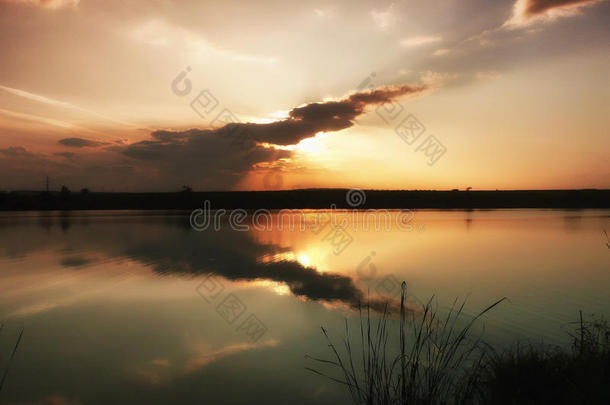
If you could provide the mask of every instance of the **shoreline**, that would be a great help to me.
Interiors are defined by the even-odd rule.
[[[415,191],[393,190],[362,190],[367,199],[356,206],[350,205],[346,198],[347,189],[309,189],[305,190],[259,191],[196,191],[135,193],[91,192],[71,192],[17,191],[0,193],[0,211],[129,210],[189,210],[201,208],[205,201],[209,201],[214,209],[242,209],[246,210],[267,209],[271,210],[292,209],[313,209],[317,210],[330,209],[438,209],[442,210],[485,209],[599,209],[610,208],[610,190],[535,190],[513,191]]]

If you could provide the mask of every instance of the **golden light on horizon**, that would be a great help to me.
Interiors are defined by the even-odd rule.
[[[332,187],[448,189],[458,188],[495,189],[606,188],[610,186],[607,153],[610,146],[606,123],[609,88],[606,80],[608,61],[603,17],[609,3],[590,0],[568,5],[560,2],[529,12],[522,1],[490,11],[488,23],[471,26],[468,35],[434,19],[421,18],[418,25],[403,24],[415,15],[430,16],[429,4],[409,4],[371,10],[362,4],[338,4],[330,8],[245,7],[237,12],[233,6],[187,1],[171,12],[159,6],[135,4],[132,8],[113,11],[98,2],[57,0],[46,2],[2,0],[3,36],[12,40],[5,50],[0,96],[0,182],[5,189],[37,189],[46,174],[75,190],[84,187],[95,190],[118,184],[116,175],[122,173],[116,191],[169,191],[184,183],[196,190],[267,189],[261,172],[252,173],[252,167],[281,168],[283,180],[276,188]],[[240,148],[220,148],[216,131],[230,121],[256,126],[255,154]],[[432,135],[447,152],[431,165],[424,142]],[[401,124],[410,115],[416,117],[426,133],[409,135]],[[221,19],[220,14],[258,20],[257,29]],[[460,21],[469,21],[469,11],[456,6],[455,12]],[[406,87],[419,90],[383,94],[384,89]],[[350,106],[350,97],[360,93],[358,104]],[[49,35],[61,24],[63,35]],[[531,49],[542,50],[532,59]]]

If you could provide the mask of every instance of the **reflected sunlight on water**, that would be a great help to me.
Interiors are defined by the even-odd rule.
[[[567,344],[566,325],[576,319],[579,308],[586,313],[610,315],[610,298],[606,292],[610,281],[610,256],[601,229],[610,229],[610,211],[511,210],[489,211],[422,211],[416,211],[410,230],[365,228],[363,224],[375,218],[348,211],[350,243],[338,254],[329,235],[331,225],[320,231],[272,228],[267,230],[233,231],[225,224],[220,231],[196,232],[190,228],[187,217],[178,213],[144,212],[4,213],[0,215],[0,319],[9,329],[24,325],[24,338],[1,398],[8,403],[32,403],[54,396],[85,403],[150,403],[212,401],[244,403],[253,395],[270,403],[297,402],[337,403],[348,400],[341,389],[304,371],[303,355],[323,352],[325,346],[319,335],[320,324],[341,331],[344,316],[355,317],[354,308],[369,295],[381,309],[384,299],[395,300],[390,282],[406,280],[411,302],[423,301],[435,294],[442,309],[448,307],[456,297],[468,298],[467,310],[473,313],[504,296],[510,298],[486,317],[486,338],[494,344],[507,345],[518,339]],[[219,293],[207,302],[197,290],[209,274],[217,276]],[[267,329],[254,341],[242,325],[252,315]],[[228,314],[222,307],[229,296],[238,312]],[[0,340],[0,357],[10,345],[9,337]],[[239,379],[241,390],[232,390],[233,379]]]

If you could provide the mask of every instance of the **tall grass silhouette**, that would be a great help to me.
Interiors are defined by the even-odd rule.
[[[0,380],[0,393],[1,393],[12,362],[16,352],[20,344],[23,334],[24,330],[22,327],[18,338],[15,344],[9,357],[8,362]],[[4,328],[4,324],[0,324],[0,334],[1,334]]]
[[[346,319],[342,349],[333,342],[326,329],[321,327],[332,354],[332,359],[324,359],[307,356],[323,367],[331,367],[340,375],[334,376],[317,368],[305,367],[310,371],[328,378],[346,386],[355,404],[455,404],[468,402],[475,394],[485,363],[486,350],[481,338],[473,333],[473,326],[485,314],[506,299],[500,299],[470,319],[464,312],[465,301],[458,305],[456,299],[446,315],[441,316],[433,297],[423,305],[419,313],[408,311],[405,304],[407,283],[403,282],[400,303],[400,316],[398,328],[398,339],[392,344],[387,306],[376,322],[372,319],[370,305],[360,309],[360,321],[359,330],[360,352],[353,350],[352,332]]]

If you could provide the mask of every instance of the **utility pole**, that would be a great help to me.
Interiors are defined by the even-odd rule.
[[[49,177],[47,174],[46,179],[46,191],[48,194],[49,190]]]

